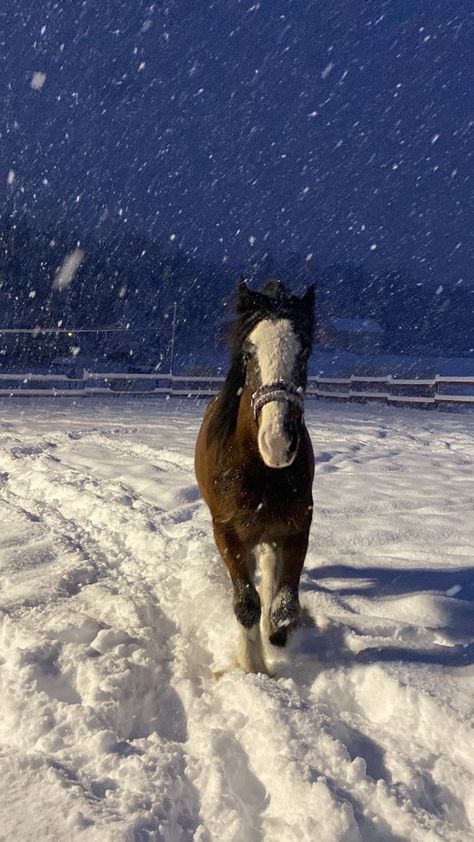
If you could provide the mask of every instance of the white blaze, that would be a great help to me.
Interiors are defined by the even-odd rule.
[[[267,319],[260,321],[248,337],[255,348],[260,370],[262,385],[269,385],[280,381],[291,382],[296,358],[301,346],[289,320],[285,319],[274,321]],[[265,464],[270,467],[284,467],[288,465],[288,452],[289,442],[285,433],[283,424],[287,407],[286,402],[273,401],[262,406],[258,442],[260,453]]]

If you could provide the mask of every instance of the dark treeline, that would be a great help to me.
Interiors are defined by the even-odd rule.
[[[120,233],[105,233],[94,238],[79,238],[75,233],[56,226],[44,231],[33,230],[25,220],[9,218],[0,222],[0,328],[87,328],[122,327],[122,333],[58,334],[0,335],[0,359],[5,366],[13,362],[43,363],[55,357],[74,353],[114,362],[169,366],[174,301],[177,305],[176,346],[179,364],[209,365],[214,360],[222,361],[224,328],[229,319],[231,294],[239,271],[223,266],[208,265],[171,243],[150,242],[147,238]],[[319,268],[313,260],[293,253],[281,262],[266,254],[241,270],[256,285],[269,277],[280,277],[299,293],[309,281],[317,284],[317,325],[334,316],[376,320],[383,331],[379,350],[391,352],[438,352],[461,354],[472,352],[474,291],[465,284],[452,287],[417,282],[404,268],[371,274],[364,267],[345,264]],[[61,289],[54,288],[54,277],[67,256],[80,247],[84,257],[70,284]]]

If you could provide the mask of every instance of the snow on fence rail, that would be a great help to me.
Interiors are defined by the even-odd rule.
[[[225,378],[202,375],[173,375],[169,373],[147,372],[94,372],[84,369],[82,377],[70,377],[64,374],[14,373],[0,372],[0,395],[85,397],[100,394],[158,396],[210,397],[218,392]],[[350,400],[361,401],[376,400],[397,405],[437,405],[449,403],[474,405],[474,377],[441,376],[437,375],[431,378],[410,379],[387,376],[373,376],[353,375],[347,378],[315,376],[308,379],[307,397],[336,400]]]
[[[378,376],[353,375],[347,378],[337,378],[321,377],[309,378],[308,393],[322,398],[363,401],[372,400],[382,400],[389,404],[409,404],[434,405],[444,403],[474,404],[474,377],[464,377],[435,375],[431,378],[417,378],[413,379],[393,377],[392,375]],[[461,387],[461,393],[452,392],[453,387]]]

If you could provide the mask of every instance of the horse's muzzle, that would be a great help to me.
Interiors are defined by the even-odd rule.
[[[259,430],[258,441],[258,445],[260,454],[266,466],[272,468],[284,468],[290,466],[295,459],[298,448],[299,438],[296,427],[292,429],[290,435],[285,429],[285,425],[281,424],[277,426],[271,423],[266,426],[263,422]]]

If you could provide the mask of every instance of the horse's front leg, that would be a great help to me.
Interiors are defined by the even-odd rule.
[[[286,646],[288,635],[300,624],[301,610],[299,599],[299,583],[308,545],[308,530],[292,535],[281,542],[279,547],[281,556],[279,583],[277,592],[272,604],[270,619],[271,630],[270,635],[270,642],[277,646]]]
[[[239,539],[234,529],[228,524],[221,524],[215,521],[213,525],[216,544],[229,572],[233,587],[233,608],[239,626],[240,636],[237,657],[237,665],[247,672],[259,672],[268,674],[268,669],[265,663],[260,628],[261,605],[260,598],[253,582],[254,562],[252,552]]]

